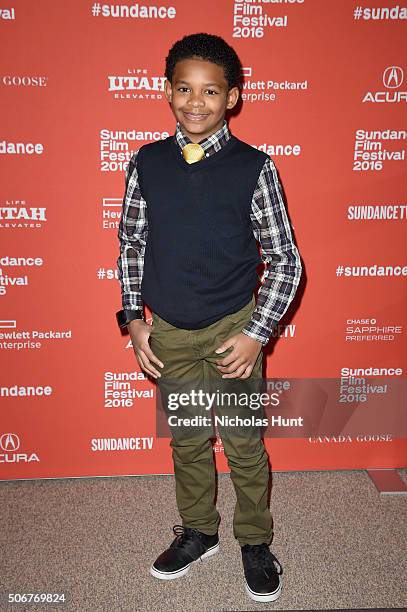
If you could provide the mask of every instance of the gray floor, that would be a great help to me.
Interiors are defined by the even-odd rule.
[[[0,482],[2,516],[0,570],[2,592],[65,592],[72,600],[63,606],[0,606],[1,610],[12,610],[121,611],[222,611],[348,608],[387,608],[407,606],[407,496],[380,496],[365,471],[319,472],[274,473],[271,503],[275,533],[271,549],[283,566],[283,593],[275,604],[258,604],[247,598],[243,587],[240,550],[232,535],[233,489],[228,475],[219,476],[218,508],[222,516],[220,553],[192,568],[186,577],[166,583],[155,579],[148,574],[149,565],[173,538],[172,525],[179,522],[174,496],[174,482],[172,476],[104,478]],[[403,479],[407,483],[407,470],[398,470]]]

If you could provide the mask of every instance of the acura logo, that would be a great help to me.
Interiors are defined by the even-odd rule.
[[[5,451],[9,451],[14,452],[18,450],[20,446],[20,442],[19,438],[16,434],[12,433],[4,433],[0,438],[0,448]]]
[[[384,86],[390,89],[396,88],[400,87],[403,82],[404,75],[401,67],[395,66],[391,66],[386,68],[383,74],[383,82]]]

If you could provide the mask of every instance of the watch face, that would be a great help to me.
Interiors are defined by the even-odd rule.
[[[117,312],[116,313],[116,318],[119,326],[121,327],[125,326],[131,321],[135,319],[143,319],[142,313],[138,310],[136,311],[128,310],[124,310],[124,309]]]

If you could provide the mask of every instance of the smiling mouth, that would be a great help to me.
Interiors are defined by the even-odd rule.
[[[189,119],[193,121],[200,121],[204,119],[208,116],[208,114],[192,113],[184,111],[184,115]]]

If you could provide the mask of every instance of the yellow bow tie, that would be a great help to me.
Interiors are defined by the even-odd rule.
[[[190,164],[200,161],[205,155],[204,149],[199,144],[191,143],[183,147],[182,152],[184,159]]]

